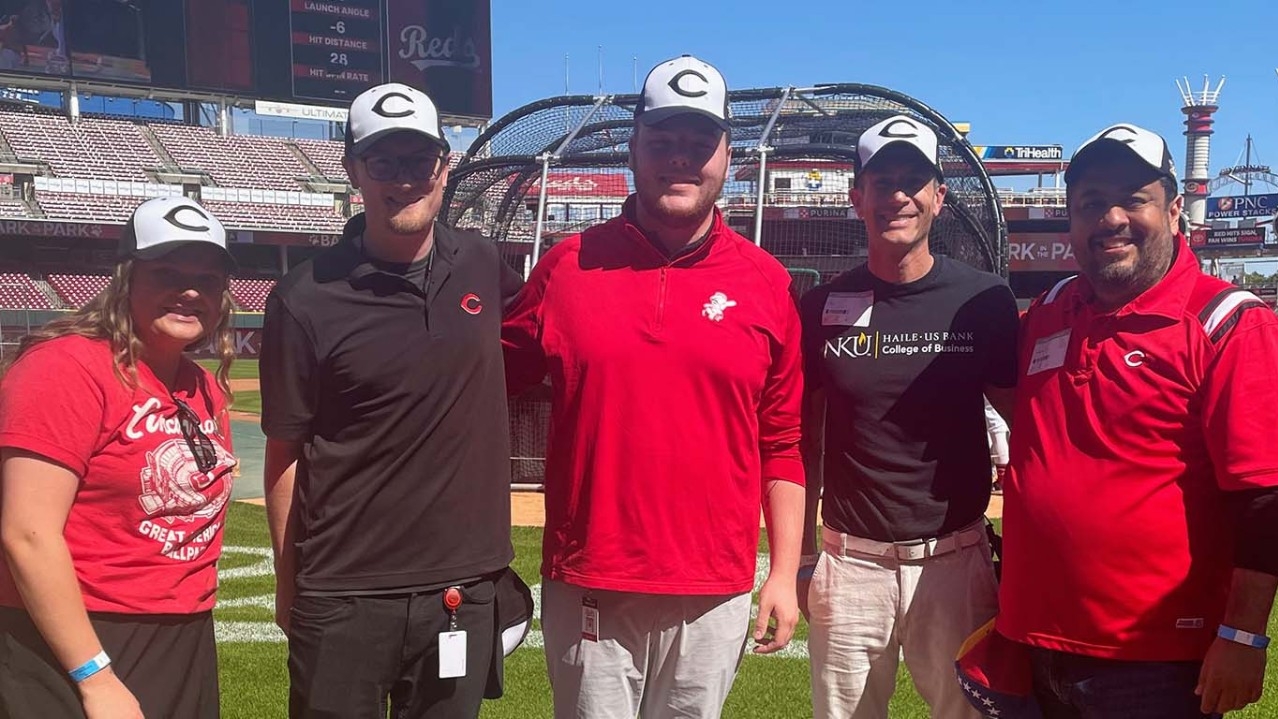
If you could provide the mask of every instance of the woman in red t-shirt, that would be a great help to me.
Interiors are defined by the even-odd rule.
[[[199,205],[185,198],[158,198],[140,204],[125,229],[120,261],[107,288],[86,306],[24,338],[0,385],[0,717],[218,717],[217,667],[212,619],[223,527],[236,459],[231,455],[227,373],[233,353],[228,273],[233,264],[222,225]],[[209,344],[222,360],[216,377],[184,356],[187,349]]]

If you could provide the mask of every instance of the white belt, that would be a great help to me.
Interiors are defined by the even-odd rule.
[[[980,544],[985,538],[984,519],[965,528],[940,537],[899,542],[882,542],[841,533],[828,527],[823,528],[823,541],[825,552],[842,556],[856,554],[893,557],[902,561],[916,561],[953,552],[963,548]]]

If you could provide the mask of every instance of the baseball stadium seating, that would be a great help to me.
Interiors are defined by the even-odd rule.
[[[110,278],[105,275],[65,274],[49,274],[46,278],[49,284],[55,291],[64,304],[69,307],[80,307],[98,295],[101,291],[107,287]]]
[[[64,116],[36,111],[0,111],[0,130],[16,159],[46,165],[54,176],[120,180],[148,180],[147,169],[162,167],[162,161],[147,140],[139,126],[131,122],[101,118],[82,118],[80,122],[73,124]]]
[[[240,309],[251,311],[264,311],[266,298],[275,285],[275,280],[266,279],[231,278],[230,291],[236,303]]]
[[[84,194],[49,192],[37,190],[35,194],[36,201],[47,219],[118,223],[122,224],[126,222],[132,211],[144,198],[102,194]]]
[[[53,309],[54,305],[50,300],[28,275],[21,273],[14,273],[0,273],[0,308],[7,309]]]

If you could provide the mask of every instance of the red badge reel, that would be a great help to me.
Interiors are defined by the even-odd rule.
[[[446,589],[443,595],[443,602],[446,608],[451,614],[455,614],[462,603],[462,594],[459,588],[454,586]]]

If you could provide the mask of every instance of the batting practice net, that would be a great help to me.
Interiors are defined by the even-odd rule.
[[[891,115],[905,114],[930,126],[936,133],[948,192],[944,209],[932,227],[931,249],[980,269],[1007,276],[1007,231],[993,185],[970,145],[947,119],[917,100],[886,88],[857,84],[840,84],[806,88],[749,89],[730,92],[732,162],[719,204],[729,226],[769,251],[790,270],[795,296],[866,260],[867,232],[849,202],[856,142],[861,132]],[[619,213],[622,202],[635,186],[627,165],[637,94],[608,96],[562,96],[532,103],[499,119],[477,138],[450,177],[441,214],[447,224],[477,230],[498,243],[503,259],[525,275],[552,244]],[[541,483],[548,416],[548,393],[542,391],[514,400],[511,405],[512,459],[516,484]]]

